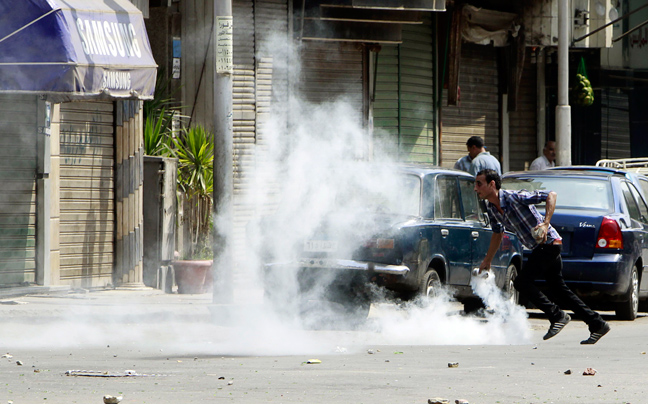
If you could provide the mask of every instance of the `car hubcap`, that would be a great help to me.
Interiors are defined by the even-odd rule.
[[[438,283],[438,279],[434,277],[430,277],[428,280],[426,287],[426,297],[431,298],[436,296],[436,288]]]

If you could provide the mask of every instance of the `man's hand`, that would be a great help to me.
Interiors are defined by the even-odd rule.
[[[480,274],[485,271],[489,271],[490,270],[491,262],[484,259],[480,265],[479,270],[479,274]]]
[[[535,227],[534,227],[533,231],[533,235],[535,239],[538,243],[545,243],[547,239],[547,234],[549,225],[548,224],[543,222]]]

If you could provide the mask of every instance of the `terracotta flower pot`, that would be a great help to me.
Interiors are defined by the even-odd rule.
[[[171,262],[174,269],[176,282],[178,286],[178,293],[183,294],[196,294],[205,293],[212,287],[212,275],[211,270],[212,264],[212,260],[180,260]]]

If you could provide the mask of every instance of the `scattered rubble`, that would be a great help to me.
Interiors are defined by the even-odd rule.
[[[22,366],[23,365],[22,361],[18,360],[17,359],[16,363],[18,366]]]
[[[6,359],[4,358],[9,359],[13,358],[13,356],[8,353],[1,356],[1,358]]]
[[[583,373],[583,375],[589,376],[593,376],[597,373],[596,369],[590,368],[586,368],[586,369]]]
[[[308,364],[320,364],[322,363],[321,360],[317,359],[310,359],[303,363]]]
[[[80,370],[69,370],[65,372],[65,376],[91,377],[142,377],[163,376],[167,376],[162,374],[144,374],[138,373],[134,370],[126,370],[122,373],[118,373],[106,371]]]
[[[104,404],[117,404],[121,402],[123,398],[122,396],[115,396],[109,395],[105,395],[104,394],[103,399]]]
[[[374,354],[374,350],[372,349],[368,349],[367,352],[369,354]]]
[[[569,369],[565,371],[564,374],[569,375],[573,374],[571,373],[573,372]]]
[[[428,404],[449,404],[449,400],[442,398],[437,398],[439,397],[435,398],[428,399]]]
[[[235,383],[233,382],[235,381],[232,380],[228,381],[227,385],[228,383],[228,385],[232,385]]]
[[[457,368],[459,365],[459,363],[457,362],[449,362],[448,365],[449,368]]]
[[[456,401],[455,399],[455,404],[468,404],[470,403],[466,400],[462,399],[457,399]]]

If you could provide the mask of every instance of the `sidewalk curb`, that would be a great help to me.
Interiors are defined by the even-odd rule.
[[[58,285],[56,286],[29,286],[6,288],[0,288],[0,299],[30,295],[45,294],[64,294],[68,293],[73,289],[68,285]]]

